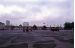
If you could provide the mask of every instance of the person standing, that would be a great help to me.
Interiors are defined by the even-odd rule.
[[[29,27],[27,27],[26,30],[26,32],[29,32]]]
[[[25,27],[23,27],[23,32],[25,32]]]

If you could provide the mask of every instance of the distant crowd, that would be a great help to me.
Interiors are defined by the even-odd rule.
[[[15,26],[5,26],[2,28],[0,28],[0,30],[13,30],[18,29],[19,30],[23,30],[23,32],[28,32],[34,30],[49,30],[54,31],[58,31],[63,29],[72,30],[74,29],[74,22],[71,23],[68,22],[64,23],[64,27],[59,26],[55,27],[50,27],[52,26],[48,27],[46,25],[42,26],[32,25],[34,26],[21,26],[23,25]],[[1,27],[1,26],[0,25],[0,27]]]

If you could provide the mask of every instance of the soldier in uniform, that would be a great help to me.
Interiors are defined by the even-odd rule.
[[[25,27],[23,27],[23,32],[25,32]]]
[[[26,31],[27,32],[29,32],[29,28],[27,26]]]

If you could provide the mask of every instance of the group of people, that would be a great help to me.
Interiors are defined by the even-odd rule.
[[[32,29],[28,27],[23,27],[23,32],[27,32],[32,31]]]
[[[36,29],[27,27],[23,27],[23,32],[28,32],[33,30],[37,30]],[[55,31],[59,31],[59,27],[51,27],[50,30],[54,32]],[[46,30],[45,28],[44,30]]]

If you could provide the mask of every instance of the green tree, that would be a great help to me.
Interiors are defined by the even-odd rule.
[[[48,29],[47,28],[45,25],[41,28],[44,30]]]
[[[32,30],[37,30],[37,26],[35,25],[34,24],[32,28],[34,29]]]
[[[74,28],[74,22],[70,23],[71,22],[65,22],[64,25],[64,29],[70,29]]]
[[[20,27],[22,27],[21,23],[19,26]]]
[[[71,28],[74,28],[74,22],[71,23]]]

